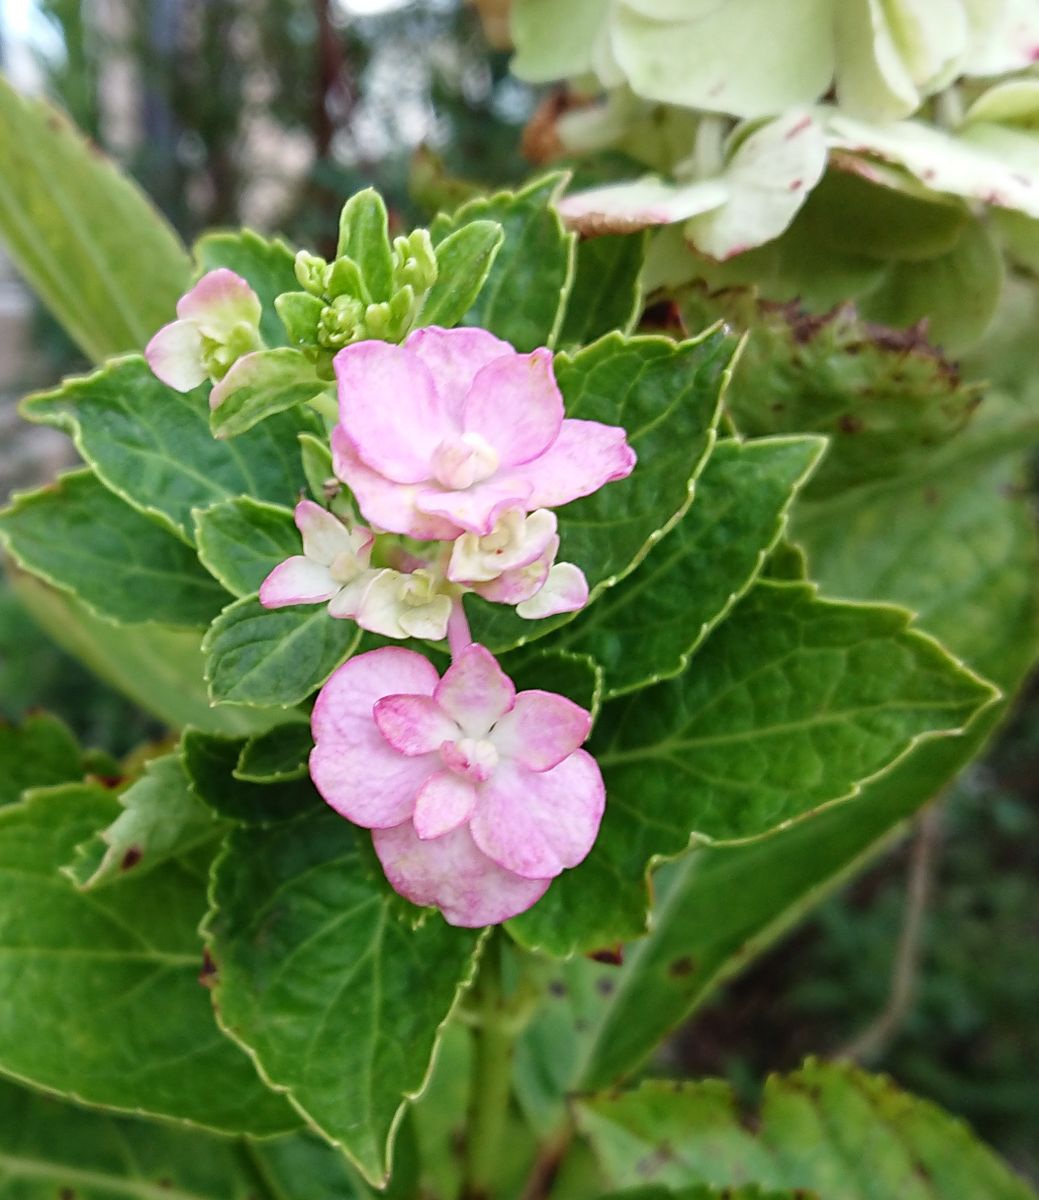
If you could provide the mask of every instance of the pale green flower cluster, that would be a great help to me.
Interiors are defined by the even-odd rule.
[[[976,262],[1000,257],[979,251],[975,221],[980,212],[992,214],[986,225],[1032,262],[1039,242],[1039,0],[565,0],[513,0],[510,16],[517,76],[532,82],[568,81],[571,101],[553,124],[553,142],[568,155],[617,150],[633,159],[631,178],[570,195],[561,210],[575,228],[599,232],[666,225],[681,227],[683,243],[699,256],[720,264],[773,241],[795,226],[803,243],[807,225],[832,228],[838,199],[846,222],[855,222],[879,187],[895,194],[894,205],[934,205],[950,236],[915,245],[908,229],[896,259],[914,263],[956,250]],[[818,250],[876,259],[877,247],[842,234]],[[848,187],[831,179],[838,172],[857,181]],[[638,177],[639,165],[655,173]]]

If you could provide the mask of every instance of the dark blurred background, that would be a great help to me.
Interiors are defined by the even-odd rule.
[[[245,223],[325,253],[333,248],[338,211],[346,195],[371,182],[382,190],[399,224],[415,223],[461,197],[453,178],[501,186],[524,176],[519,137],[538,97],[507,74],[507,54],[489,49],[473,9],[454,0],[0,0],[0,67],[23,90],[49,95],[134,175],[188,241],[207,226]],[[973,767],[905,839],[734,983],[665,1049],[662,1069],[729,1076],[750,1096],[768,1071],[794,1066],[807,1054],[848,1052],[964,1116],[1021,1169],[1039,1178],[1039,793],[1039,697],[1032,695],[983,764]],[[35,705],[58,711],[87,742],[120,753],[156,731],[151,721],[46,642],[9,592],[0,587],[0,715],[15,720]],[[36,305],[0,252],[0,493],[41,482],[68,458],[65,438],[19,422],[13,405],[23,392],[85,365],[56,325]]]

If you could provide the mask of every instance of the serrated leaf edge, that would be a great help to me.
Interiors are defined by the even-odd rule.
[[[256,592],[235,599],[225,606],[210,625],[202,639],[201,647],[205,662],[203,676],[212,707],[225,706],[265,710],[283,709],[289,710],[308,698],[314,690],[321,687],[334,672],[354,654],[364,633],[358,626],[346,651],[323,678],[307,691],[291,699],[274,704],[215,696],[210,670],[212,640],[218,631],[217,626],[230,611],[244,601],[257,599]]]
[[[814,443],[817,449],[806,469],[796,478],[789,496],[779,511],[776,529],[773,538],[759,551],[754,567],[741,588],[732,592],[716,615],[702,624],[689,648],[679,656],[678,665],[673,669],[652,674],[644,681],[614,690],[607,687],[603,699],[610,701],[683,674],[692,658],[709,636],[731,613],[737,602],[746,595],[759,579],[763,566],[788,529],[792,507],[805,485],[810,479],[830,444],[830,439],[822,435],[807,434],[803,435],[785,435],[752,439],[734,438],[741,446],[751,444],[785,445]],[[695,501],[695,488],[702,476],[702,470],[694,483],[693,503]]]
[[[23,572],[42,581],[62,594],[71,597],[94,617],[108,624],[120,627],[173,629],[179,631],[202,631],[207,628],[204,623],[185,624],[169,621],[160,621],[150,618],[140,621],[130,621],[119,618],[99,608],[73,588],[44,571],[28,565],[15,549],[8,534],[0,522],[0,542],[6,552]],[[82,467],[74,467],[61,472],[49,483],[37,488],[22,489],[11,493],[8,502],[0,512],[0,519],[9,512],[17,511],[23,501],[34,497],[71,477],[92,475],[135,512],[149,519],[156,515],[130,503],[124,496],[110,488],[90,465]],[[155,524],[166,532],[176,532],[163,522],[157,520]],[[185,544],[183,537],[177,532],[177,540]],[[216,581],[226,588],[226,584],[220,579]]]
[[[238,505],[242,499],[247,500],[253,505],[280,516],[286,516],[291,520],[293,516],[293,510],[287,507],[245,495],[217,501],[210,505],[192,508],[190,512],[195,533],[195,547],[200,564],[237,600],[257,593],[253,592],[242,592],[232,585],[209,559],[209,555],[205,546],[203,518],[215,509]]]
[[[380,1162],[374,1171],[345,1144],[324,1128],[293,1096],[292,1085],[278,1083],[267,1071],[256,1052],[238,1031],[225,1022],[219,1004],[219,958],[215,951],[216,935],[211,925],[221,913],[216,898],[217,874],[224,862],[233,858],[230,842],[233,830],[225,834],[221,847],[210,864],[207,892],[208,908],[198,928],[206,951],[217,965],[217,982],[212,990],[213,1008],[217,1025],[225,1035],[248,1055],[261,1080],[270,1090],[284,1096],[309,1129],[342,1153],[349,1163],[374,1187],[383,1188],[389,1180],[396,1136],[410,1103],[420,1097],[428,1086],[437,1064],[445,1030],[459,1008],[462,999],[475,980],[482,951],[491,929],[485,929],[479,934],[469,961],[468,970],[458,982],[452,1001],[444,1017],[434,1030],[434,1041],[428,1065],[420,1083],[414,1091],[404,1093],[391,1121]],[[309,818],[305,814],[284,826],[305,822]],[[382,904],[390,903],[388,897]]]

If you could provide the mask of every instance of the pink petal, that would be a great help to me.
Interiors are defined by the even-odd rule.
[[[509,508],[522,506],[528,509],[536,507],[527,503],[531,484],[517,473],[525,468],[519,468],[508,478],[497,475],[464,490],[450,491],[432,487],[418,490],[414,503],[421,512],[475,533],[485,535],[492,531],[500,516]]]
[[[152,371],[164,383],[178,392],[188,392],[201,385],[208,377],[201,364],[202,346],[201,336],[194,324],[188,321],[178,320],[163,327],[151,338],[145,350],[145,356]]]
[[[467,736],[481,739],[501,717],[511,708],[515,698],[515,688],[494,657],[485,647],[473,642],[459,653],[433,691],[433,696],[440,707],[455,720]]]
[[[441,441],[461,432],[437,394],[431,374],[419,357],[403,347],[380,341],[363,341],[347,347],[336,355],[333,364],[338,383],[340,421],[361,460],[377,473],[400,484],[419,483],[432,478],[431,457]]]
[[[586,752],[579,749],[550,770],[536,773],[514,763],[501,763],[491,778],[481,786],[478,806],[468,826],[478,847],[500,865],[526,878],[539,879],[559,874],[563,869],[577,865],[589,853],[597,835],[605,803],[605,790],[597,762]]]
[[[584,573],[573,563],[559,563],[552,566],[539,590],[516,605],[518,615],[525,619],[539,619],[560,613],[578,611],[588,603],[589,589]]]
[[[446,519],[419,511],[415,503],[417,495],[424,490],[421,486],[395,483],[367,467],[358,456],[341,426],[337,426],[332,433],[334,472],[351,490],[364,517],[378,529],[403,534],[421,540],[454,540],[462,531],[458,525]]]
[[[528,566],[537,561],[554,542],[559,545],[556,537],[557,519],[551,510],[541,509],[526,516],[517,510],[504,514],[488,539],[468,532],[455,540],[446,574],[449,581],[466,583],[487,582],[498,578],[505,571]]]
[[[338,668],[319,693],[312,715],[312,728],[316,744],[310,758],[310,774],[319,792],[335,811],[362,826],[381,828],[396,825],[411,818],[416,795],[424,783],[441,765],[437,755],[407,757],[390,747],[375,725],[373,707],[384,695],[401,694],[431,695],[438,682],[435,667],[422,655],[399,647],[386,647],[357,656]]]
[[[626,433],[622,428],[585,420],[565,419],[562,424],[559,437],[545,453],[533,461],[515,469],[511,474],[529,483],[532,489],[528,502],[529,508],[556,507],[594,492],[608,482],[625,478],[635,468],[636,456],[626,440]]]
[[[509,467],[528,462],[545,452],[558,436],[564,415],[563,401],[552,371],[552,352],[543,348],[526,355],[514,355],[491,362],[476,375],[465,401],[462,422],[466,431],[480,434],[497,451],[502,467]]]
[[[274,568],[261,585],[259,592],[260,603],[266,608],[273,609],[290,605],[318,603],[329,600],[340,591],[341,585],[331,578],[328,568],[304,556],[292,556]]]
[[[431,753],[438,750],[445,741],[453,741],[461,735],[456,723],[443,712],[431,695],[397,695],[384,696],[376,702],[373,712],[376,725],[387,742],[399,752],[408,756]]]
[[[525,879],[502,869],[477,848],[465,825],[436,840],[420,841],[410,821],[395,828],[373,831],[373,843],[390,883],[397,892],[417,905],[439,907],[449,925],[471,928],[500,923],[530,908],[543,895],[551,881]]]
[[[512,759],[535,772],[543,772],[555,767],[582,745],[590,732],[592,721],[590,713],[565,697],[551,692],[532,690],[517,694],[513,708],[500,719],[493,732],[491,740],[502,756]]]
[[[413,819],[414,828],[418,837],[423,840],[435,839],[451,832],[468,819],[474,810],[477,799],[477,791],[473,783],[449,771],[442,771],[430,777],[418,794]]]
[[[490,602],[513,605],[528,601],[542,590],[550,575],[550,570],[559,546],[559,537],[554,535],[540,557],[524,567],[504,571],[497,579],[473,585],[472,590]]]
[[[313,501],[303,499],[297,505],[294,512],[295,523],[301,534],[306,556],[329,567],[339,555],[346,553],[355,557],[371,546],[373,539],[371,532],[362,528],[352,531],[336,516]]]
[[[204,275],[177,303],[177,314],[179,318],[193,322],[202,334],[218,341],[224,341],[237,325],[243,323],[258,328],[262,313],[259,298],[246,280],[227,268],[218,268]]]
[[[413,331],[403,343],[406,348],[422,360],[432,376],[437,391],[447,410],[461,428],[461,415],[466,394],[478,371],[493,360],[517,353],[510,344],[481,329],[463,328],[447,330],[434,325]]]
[[[373,582],[379,572],[367,569],[350,582],[341,586],[341,590],[329,601],[328,612],[334,619],[354,619],[361,623],[358,617]]]

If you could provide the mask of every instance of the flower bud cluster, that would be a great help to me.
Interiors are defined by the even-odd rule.
[[[321,366],[328,368],[335,352],[355,342],[371,339],[400,342],[412,328],[426,296],[438,278],[438,264],[429,232],[425,228],[394,239],[390,253],[391,268],[389,294],[381,296],[373,281],[367,278],[361,265],[343,253],[330,262],[306,251],[300,251],[295,258],[295,275],[303,291],[284,293],[274,302],[291,342]]]

